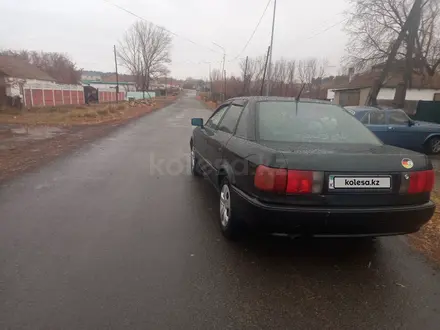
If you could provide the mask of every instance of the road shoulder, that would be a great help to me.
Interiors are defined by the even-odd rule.
[[[10,124],[11,129],[7,130],[3,130],[4,134],[0,134],[0,183],[3,183],[14,178],[23,173],[34,170],[54,160],[58,157],[65,155],[88,143],[105,136],[117,129],[154,111],[165,107],[175,102],[175,99],[158,101],[154,107],[141,107],[133,109],[130,116],[95,124],[91,123],[80,125],[31,125]],[[7,126],[3,123],[2,127]]]

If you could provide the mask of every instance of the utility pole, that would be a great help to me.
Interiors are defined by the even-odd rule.
[[[420,21],[421,0],[415,0],[415,1],[401,30],[391,49],[386,62],[379,78],[380,79],[375,80],[367,98],[365,105],[377,106],[377,97],[384,81],[388,74],[397,54],[397,52],[409,29],[411,24],[414,24],[414,20],[416,19]],[[406,95],[406,86],[404,86],[404,98]],[[406,80],[406,77],[403,78]],[[418,28],[418,24],[416,28]]]
[[[221,46],[214,42],[212,43],[223,50],[223,58],[222,71],[224,75],[224,92],[223,101],[225,101],[226,97],[226,80],[225,63],[225,58],[226,54],[225,49]]]
[[[223,55],[223,63],[222,70],[224,71],[222,71],[224,75],[224,86],[223,91],[224,89],[223,97],[223,101],[227,100],[226,99],[226,72],[224,68],[225,66],[225,52]]]
[[[271,86],[270,86],[272,74],[272,61],[273,45],[274,33],[276,14],[276,0],[274,0],[273,16],[272,27],[271,37],[270,48],[269,58],[268,63],[269,61],[267,72],[267,81],[266,92],[266,96],[269,96]]]
[[[165,74],[165,97],[167,97],[167,77]]]
[[[244,96],[246,92],[246,88],[247,74],[248,60],[248,56],[246,56],[245,68],[243,80],[243,94]]]
[[[226,99],[226,95],[227,81],[226,74],[226,70],[223,71],[224,77],[224,97],[223,101],[227,100]]]
[[[271,47],[269,45],[268,49],[265,63],[263,74],[263,76],[261,88],[260,95],[263,96],[263,91],[265,84],[265,79],[267,68],[269,55]]]
[[[117,58],[116,51],[116,47],[114,44],[114,57],[115,61],[116,79],[116,103],[118,103],[119,99],[119,82],[118,73]]]
[[[210,87],[210,98],[212,102],[212,97],[213,89],[212,91],[213,87],[212,80],[211,63],[209,63],[209,71]]]
[[[408,30],[408,36],[406,57],[406,61],[404,79],[403,85],[401,87],[396,89],[394,100],[395,105],[400,108],[404,108],[406,98],[407,88],[412,88],[412,83],[413,71],[414,65],[413,56],[415,49],[416,40],[420,24],[421,18],[421,10],[422,2],[419,0],[414,1],[414,14],[409,25]]]

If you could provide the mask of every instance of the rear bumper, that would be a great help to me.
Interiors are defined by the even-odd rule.
[[[233,206],[246,223],[252,227],[266,232],[310,235],[315,236],[351,237],[362,236],[381,236],[400,235],[418,231],[420,227],[430,220],[435,210],[435,204],[431,201],[421,205],[382,207],[337,208],[321,207],[296,207],[263,203],[233,186],[231,191]]]

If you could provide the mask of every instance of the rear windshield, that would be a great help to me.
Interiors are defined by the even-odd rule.
[[[319,103],[312,103],[289,101],[262,101],[257,103],[258,119],[258,134],[260,140],[284,142],[303,142],[365,144],[379,145],[382,143],[365,126],[342,108],[335,105]]]

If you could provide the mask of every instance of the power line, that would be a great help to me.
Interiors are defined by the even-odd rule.
[[[335,23],[330,26],[329,26],[323,30],[318,31],[315,33],[303,39],[303,38],[296,39],[295,42],[303,40],[309,40],[314,38],[321,34],[325,33],[326,32],[340,24],[341,24],[349,19],[346,18],[342,20]],[[231,60],[228,61],[231,62],[238,60],[236,59],[245,59],[245,57],[238,58],[241,54],[241,52],[238,56]]]
[[[259,20],[250,37],[245,45],[241,51],[233,60],[235,60],[239,57],[240,57],[242,53],[246,50],[249,44],[253,38],[257,30],[263,19],[272,0],[269,0]]]
[[[211,51],[216,53],[220,53],[220,52],[210,47],[199,44],[188,38],[184,36],[182,36],[164,27],[158,25],[150,21],[123,7],[108,0],[102,0],[113,6],[137,18],[147,22],[156,26],[157,27],[166,31],[174,36],[179,37],[197,46],[205,48]]]
[[[324,33],[337,26],[348,20],[348,18],[346,18],[326,28],[325,29],[318,32],[310,36],[303,40],[309,40],[319,35]]]

